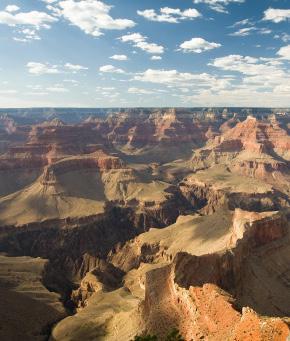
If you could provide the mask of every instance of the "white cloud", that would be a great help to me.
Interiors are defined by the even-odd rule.
[[[57,65],[51,65],[47,63],[46,63],[31,62],[27,63],[28,72],[35,75],[52,74],[59,74],[60,72]]]
[[[153,55],[150,59],[155,61],[160,60],[162,60],[162,57],[161,56],[157,56]]]
[[[257,58],[248,56],[234,55],[228,55],[228,56],[217,58],[209,65],[228,71],[236,71],[242,73],[246,75],[250,75],[254,76],[255,75],[270,74],[274,77],[275,74],[283,72],[280,66],[281,62],[273,58]]]
[[[78,27],[86,33],[96,37],[103,35],[103,30],[122,30],[127,28],[131,28],[136,25],[132,20],[126,19],[115,19],[110,15],[110,11],[112,7],[108,5],[101,1],[95,0],[83,0],[79,1],[71,0],[63,0],[58,2],[55,6],[48,7],[56,14],[62,16],[74,25]]]
[[[0,24],[5,24],[10,26],[23,25],[31,26],[35,27],[35,29],[45,28],[49,28],[50,26],[48,25],[58,20],[56,18],[44,12],[37,11],[25,12],[20,12],[15,14],[7,12],[8,11],[0,11]]]
[[[14,32],[18,35],[12,38],[14,41],[23,42],[27,42],[35,40],[40,40],[40,36],[39,36],[37,31],[41,29],[46,29],[50,28],[50,24],[57,21],[58,19],[50,15],[45,12],[36,11],[24,12],[18,12],[20,8],[15,5],[8,5],[4,11],[0,11],[0,24],[7,25],[11,27],[16,27]]]
[[[180,46],[180,47],[183,51],[184,52],[188,52],[201,53],[212,49],[221,47],[221,44],[212,42],[209,42],[202,38],[192,38],[191,40],[183,42]]]
[[[140,73],[135,75],[134,80],[146,82],[149,82],[163,84],[175,84],[192,81],[209,81],[211,80],[211,76],[205,73],[204,74],[182,73],[181,73],[176,70],[163,70],[153,69],[149,69],[142,73]]]
[[[19,35],[19,37],[13,37],[13,40],[21,42],[25,42],[25,43],[30,41],[41,40],[40,36],[38,35],[38,31],[34,29],[26,28],[25,29],[21,29],[18,31],[17,32]]]
[[[132,87],[128,89],[128,93],[133,94],[144,95],[148,95],[153,94],[155,93],[149,90],[144,89],[140,88]]]
[[[272,32],[272,30],[267,28],[260,28],[259,30],[258,28],[258,33],[261,34],[266,35],[267,34],[271,34]]]
[[[248,27],[242,28],[235,32],[229,34],[229,35],[234,36],[239,36],[243,37],[244,36],[248,36],[253,33],[262,34],[264,35],[272,33],[272,32],[270,29],[266,28],[258,28],[254,26],[250,26],[252,27]]]
[[[120,61],[127,61],[128,59],[129,58],[125,55],[119,55],[117,54],[112,56],[109,58],[115,60]]]
[[[279,49],[280,50],[276,53],[284,59],[289,60],[290,60],[290,45],[286,45],[288,46],[285,46]]]
[[[74,72],[85,70],[89,69],[88,68],[84,66],[76,64],[67,63],[63,66],[67,69]]]
[[[234,89],[227,90],[223,90],[216,92],[209,90],[204,90],[193,95],[188,96],[186,95],[181,95],[180,97],[184,104],[192,106],[206,106],[210,107],[215,106],[229,106],[252,107],[288,107],[289,103],[287,95],[290,95],[289,90],[284,87],[283,89],[289,92],[279,92],[279,88],[270,91],[260,91],[254,88],[247,86],[245,87],[241,86]]]
[[[13,13],[11,12],[16,12],[21,8],[16,5],[8,5],[7,7],[6,5],[5,11],[8,12]]]
[[[272,99],[272,105],[276,104],[278,96],[282,102],[279,104],[285,103],[285,95],[283,91],[283,95],[281,89],[289,84],[290,74],[288,70],[284,68],[283,61],[281,58],[262,58],[264,57],[255,58],[248,56],[234,55],[230,55],[225,57],[215,59],[211,65],[226,71],[234,71],[239,72],[242,76],[240,83],[236,88],[240,92],[247,93],[247,97],[252,92],[253,94],[257,93],[264,94],[263,98]],[[289,52],[289,56],[287,57],[287,50],[281,50],[277,53],[283,53],[285,59],[289,57],[290,60],[290,50]],[[250,98],[246,99],[250,101]]]
[[[275,23],[279,23],[290,19],[290,9],[277,9],[269,8],[264,12],[264,16],[263,20],[267,21],[271,21]]]
[[[37,84],[38,85],[28,85],[27,87],[32,90],[33,91],[31,91],[25,94],[32,95],[36,95],[40,96],[47,95],[49,92],[54,93],[65,93],[69,92],[69,89],[65,88],[62,84],[54,84],[45,88],[41,85]]]
[[[226,6],[227,6],[231,3],[243,3],[246,1],[244,0],[193,0],[194,3],[197,4],[203,3],[208,5],[211,9],[221,13],[228,13]]]
[[[288,34],[284,32],[283,33],[279,35],[280,34],[277,34],[273,37],[276,39],[280,39],[284,42],[286,43],[290,41],[290,34]]]
[[[144,11],[138,10],[137,13],[138,15],[142,16],[148,20],[153,21],[159,22],[178,23],[182,20],[194,19],[201,16],[201,15],[196,9],[190,8],[183,11],[179,10],[181,9],[177,9],[166,7],[164,7],[160,9],[160,14],[156,13],[155,9],[151,9],[143,10]]]
[[[119,68],[114,67],[116,66],[110,65],[104,65],[99,68],[99,71],[105,73],[118,73],[120,74],[124,73],[124,70]]]
[[[119,38],[122,42],[129,42],[133,43],[133,46],[138,48],[151,54],[163,54],[164,52],[164,47],[160,45],[158,45],[154,43],[148,43],[147,41],[147,37],[142,35],[139,33],[134,33],[126,35],[125,35]]]
[[[230,34],[232,36],[247,36],[251,34],[251,32],[256,30],[256,28],[254,27],[245,27],[247,28],[242,28],[235,32]]]
[[[246,19],[239,21],[233,24],[231,27],[234,27],[248,25],[252,25],[253,23],[249,20],[251,19]]]
[[[47,74],[51,74],[68,73],[68,72],[72,73],[76,73],[83,70],[87,70],[88,68],[84,66],[75,64],[67,63],[63,65],[52,65],[48,63],[30,62],[28,63],[27,64],[28,72],[32,74],[39,75]]]

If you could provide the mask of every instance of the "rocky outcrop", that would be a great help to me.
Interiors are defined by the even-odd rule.
[[[101,291],[112,291],[122,286],[122,281],[124,274],[124,272],[116,268],[111,264],[102,259],[98,260],[97,258],[96,262],[96,266],[91,270],[86,273],[85,277],[81,280],[79,288],[72,292],[71,298],[77,308],[84,308],[88,303],[88,299],[95,293]]]
[[[203,120],[196,118],[194,114],[185,111],[172,109],[166,110],[155,110],[148,112],[137,113],[132,111],[110,115],[105,122],[96,121],[96,123],[102,135],[107,135],[112,142],[121,145],[127,144],[132,148],[139,148],[150,145],[163,144],[172,146],[176,143],[190,143],[193,145],[200,145],[217,134],[218,128],[223,121],[217,118],[210,120]]]
[[[168,266],[162,268],[153,270],[147,273],[145,285],[146,286],[144,306],[142,311],[145,322],[145,328],[146,332],[156,334],[160,337],[164,337],[170,329],[177,328],[185,340],[197,340],[201,339],[214,340],[243,340],[247,339],[256,340],[284,340],[289,334],[289,328],[280,318],[262,318],[250,308],[246,307],[240,313],[233,308],[233,300],[228,294],[213,284],[205,284],[198,287],[191,286],[188,290],[181,288],[174,283],[174,274]]]
[[[145,298],[142,308],[142,315],[144,320],[146,332],[164,336],[169,328],[178,328],[186,340],[205,338],[211,340],[243,340],[245,336],[251,339],[272,340],[284,340],[289,334],[289,327],[280,318],[261,318],[252,307],[264,315],[289,316],[287,305],[280,302],[279,313],[277,309],[279,300],[278,296],[289,299],[286,282],[283,288],[283,293],[273,295],[274,291],[281,290],[277,283],[282,280],[276,279],[276,287],[268,288],[272,299],[265,311],[258,302],[248,300],[252,309],[244,306],[244,293],[252,283],[247,282],[251,276],[256,277],[258,273],[253,273],[247,268],[252,259],[255,259],[258,249],[263,254],[267,245],[267,252],[274,248],[276,242],[285,242],[289,233],[289,225],[287,221],[287,217],[279,214],[258,214],[237,210],[234,216],[232,237],[230,241],[231,249],[222,253],[195,256],[183,253],[177,253],[172,265],[162,266],[146,273],[145,286]],[[258,293],[260,288],[252,288]],[[233,307],[241,307],[239,311]]]
[[[287,216],[276,212],[258,213],[236,210],[232,222],[232,228],[227,238],[223,240],[227,248],[220,247],[219,251],[209,254],[194,255],[195,249],[190,253],[176,252],[173,261],[164,257],[169,247],[162,249],[162,238],[158,238],[160,243],[148,242],[150,233],[155,234],[153,230],[146,234],[147,244],[141,244],[141,236],[132,241],[123,249],[116,250],[119,254],[123,252],[127,259],[133,257],[132,249],[135,249],[137,262],[126,269],[127,273],[123,280],[125,288],[103,293],[98,274],[90,277],[84,281],[85,288],[80,289],[86,296],[88,287],[94,292],[85,302],[85,306],[71,319],[65,319],[53,330],[53,338],[60,341],[66,332],[72,337],[77,332],[80,337],[87,338],[95,333],[101,333],[106,340],[114,340],[116,336],[131,339],[136,335],[156,334],[161,340],[172,328],[177,328],[186,341],[202,339],[213,340],[239,340],[250,339],[283,341],[289,334],[289,328],[281,317],[289,315],[289,291],[285,276],[289,269],[289,227]],[[272,259],[278,261],[269,268],[268,258],[277,253]],[[280,274],[268,272],[275,264]],[[270,300],[258,300],[254,298],[264,295]],[[264,286],[265,281],[270,281],[271,286]],[[83,321],[87,322],[88,327],[83,326]],[[141,261],[148,264],[139,263],[141,251]],[[252,282],[257,280],[260,285]],[[139,304],[135,302],[139,297]],[[181,236],[176,236],[173,241]],[[144,290],[144,296],[140,293]],[[208,237],[214,239],[213,235]]]
[[[113,169],[120,169],[124,167],[124,163],[118,158],[107,155],[101,152],[99,153],[90,154],[90,156],[82,157],[68,158],[45,167],[42,181],[45,182],[55,175],[59,175],[64,174],[68,172],[79,171],[86,169],[89,170],[94,169],[100,172]]]
[[[28,255],[32,257],[42,257],[50,260],[50,265],[61,273],[71,282],[78,281],[85,276],[86,273],[96,267],[98,263],[98,259],[105,259],[110,250],[135,236],[138,232],[138,226],[134,226],[134,213],[129,209],[124,209],[113,207],[108,207],[104,214],[99,214],[98,216],[79,219],[69,219],[50,221],[39,223],[29,224],[15,228],[7,226],[1,228],[0,251],[16,256]]]
[[[179,184],[179,188],[184,196],[191,204],[194,208],[204,214],[211,214],[216,211],[219,207],[226,206],[231,210],[238,208],[248,211],[252,211],[257,212],[278,210],[283,207],[287,207],[290,203],[286,196],[280,192],[273,189],[258,193],[249,191],[242,192],[236,189],[225,186],[225,188],[221,188],[213,184],[195,179],[193,177],[186,179]]]
[[[249,115],[246,120],[239,123],[231,129],[227,129],[221,136],[218,136],[205,147],[196,151],[192,159],[192,165],[193,169],[197,170],[209,168],[214,164],[225,164],[233,172],[246,176],[264,180],[273,183],[284,183],[289,174],[289,154],[290,138],[286,131],[280,127],[277,121],[265,121],[259,120]]]

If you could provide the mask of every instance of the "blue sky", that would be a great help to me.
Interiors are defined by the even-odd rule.
[[[65,106],[90,107],[170,106],[290,106],[290,0],[103,0],[1,0],[0,7],[0,107]]]

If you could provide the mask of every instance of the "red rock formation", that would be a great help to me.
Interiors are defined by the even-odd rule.
[[[265,244],[269,253],[275,242],[284,240],[289,232],[286,217],[278,214],[265,213],[259,214],[238,210],[234,217],[234,226],[232,243],[233,247],[231,251],[217,254],[211,254],[198,257],[183,253],[178,253],[172,265],[162,266],[146,273],[145,288],[145,300],[142,306],[142,314],[145,324],[145,330],[149,333],[164,336],[170,328],[178,327],[185,340],[208,339],[206,340],[284,340],[289,334],[289,327],[279,318],[265,318],[260,316],[253,309],[243,306],[240,312],[233,307],[243,295],[242,291],[246,291],[247,282],[241,277],[256,276],[249,271],[246,276],[247,267],[245,260],[255,259],[257,250],[262,250]],[[276,314],[276,306],[269,303],[268,310],[272,309],[273,313]],[[289,314],[289,310],[285,304],[286,311],[280,311],[280,316]],[[219,288],[225,289],[235,295],[233,297]],[[284,285],[282,296],[287,292],[287,286]],[[275,292],[276,287],[269,289]],[[260,288],[252,288],[258,292]],[[261,309],[258,302],[256,308]]]
[[[202,144],[210,138],[217,135],[218,129],[220,122],[216,118],[207,121],[195,119],[193,114],[173,109],[165,111],[154,111],[150,113],[132,113],[130,112],[114,114],[109,117],[104,123],[97,120],[94,121],[97,126],[97,130],[104,136],[108,136],[111,142],[122,145],[127,144],[134,148],[143,147],[147,145],[162,143],[173,145],[176,143],[191,143],[193,146]]]
[[[255,118],[249,115],[245,121],[238,123],[235,127],[228,131],[221,137],[221,141],[228,140],[237,140],[241,142],[244,149],[258,153],[272,151],[270,150],[276,149],[280,153],[282,153],[289,150],[290,146],[290,136],[288,136],[287,132],[281,128],[279,126],[277,122],[266,122],[260,121]]]
[[[289,168],[289,160],[290,138],[286,131],[280,127],[277,121],[266,121],[258,120],[250,115],[245,121],[238,123],[233,129],[227,129],[222,135],[217,137],[205,147],[195,152],[192,161],[192,165],[195,170],[205,169],[210,167],[214,164],[225,164],[229,170],[235,173],[268,181],[268,182],[278,184],[280,189],[282,183],[287,183],[287,179],[290,173]]]
[[[214,284],[205,284],[200,287],[191,287],[187,290],[181,288],[174,283],[174,273],[169,266],[153,270],[147,273],[145,285],[146,289],[145,298],[142,314],[145,321],[145,329],[148,333],[152,333],[162,337],[166,335],[170,329],[177,328],[186,341],[202,339],[220,341],[227,340],[236,341],[253,340],[284,341],[289,334],[289,327],[280,318],[262,318],[253,310],[247,307],[243,308],[242,312],[239,312],[233,308],[233,300],[229,295]]]

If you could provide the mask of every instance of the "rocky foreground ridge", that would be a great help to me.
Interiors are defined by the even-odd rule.
[[[117,252],[110,255],[109,259],[112,265],[106,267],[106,275],[102,274],[106,265],[100,264],[86,275],[78,290],[74,292],[73,297],[80,307],[77,314],[62,321],[54,330],[52,336],[52,340],[76,340],[76,335],[84,339],[88,339],[98,336],[100,340],[115,340],[119,337],[129,340],[137,334],[147,333],[156,334],[161,337],[165,336],[170,328],[177,327],[186,340],[244,340],[248,339],[267,340],[285,340],[289,333],[288,325],[279,316],[289,316],[289,294],[287,277],[280,277],[287,272],[289,259],[289,225],[287,216],[274,212],[256,214],[239,210],[236,210],[233,216],[224,219],[224,226],[221,231],[220,221],[208,231],[208,239],[214,239],[216,251],[208,254],[209,241],[205,244],[196,237],[188,242],[189,233],[204,227],[212,217],[203,217],[204,222],[193,223],[201,217],[181,217],[175,225],[159,230],[152,230],[135,238]],[[261,287],[257,284],[268,280],[270,285]],[[120,284],[120,270],[123,271],[123,282]],[[182,242],[180,234],[186,236]],[[261,297],[272,297],[266,301]],[[178,251],[183,247],[187,252]],[[189,225],[189,219],[194,220]]]

